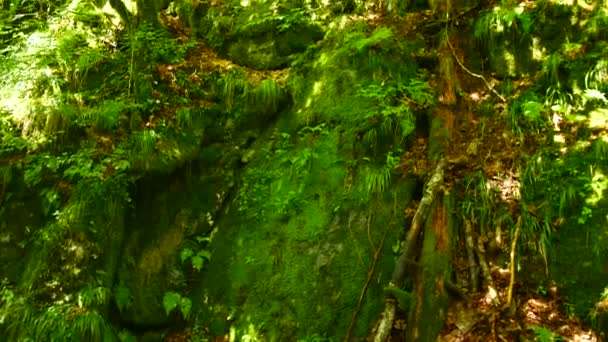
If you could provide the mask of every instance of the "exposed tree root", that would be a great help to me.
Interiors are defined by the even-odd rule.
[[[478,248],[475,250],[478,258],[480,269],[481,267],[481,272],[484,278],[485,285],[487,286],[489,292],[493,292],[493,301],[496,305],[500,305],[500,298],[498,297],[498,293],[495,286],[492,276],[485,258],[484,251],[483,243],[480,238],[478,242]]]
[[[471,292],[477,291],[478,287],[478,276],[479,272],[477,264],[475,261],[474,243],[473,236],[473,231],[471,222],[467,219],[464,220],[465,232],[465,236],[468,264],[470,279],[470,288]]]
[[[415,246],[429,211],[444,180],[444,173],[447,165],[447,161],[444,157],[437,164],[433,173],[426,184],[423,195],[412,221],[411,227],[407,236],[404,248],[397,262],[390,282],[389,287],[399,288],[403,280],[406,270],[414,259],[415,250]],[[386,340],[391,330],[395,316],[396,308],[396,301],[388,291],[385,301],[385,307],[380,320],[377,326],[373,342],[382,342]]]
[[[374,258],[370,269],[368,273],[367,279],[361,291],[357,306],[353,313],[351,321],[345,337],[343,342],[347,342],[349,341],[356,322],[357,317],[367,290],[367,289],[375,271],[375,268],[385,241],[385,235],[381,242],[379,248],[375,249]]]

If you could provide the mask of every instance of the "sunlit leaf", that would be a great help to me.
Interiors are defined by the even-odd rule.
[[[185,248],[181,251],[180,258],[182,263],[186,261],[186,260],[194,255],[194,252],[189,248]]]
[[[167,292],[164,294],[163,301],[163,306],[165,310],[167,315],[169,315],[171,311],[172,311],[181,303],[181,299],[182,299],[180,294],[175,292]]]

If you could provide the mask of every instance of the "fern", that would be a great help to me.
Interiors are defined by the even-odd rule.
[[[230,110],[234,104],[236,99],[246,93],[248,88],[248,83],[246,80],[244,75],[240,72],[235,70],[231,70],[221,79],[222,87],[222,95],[228,109]]]
[[[264,111],[272,113],[276,112],[278,107],[278,102],[280,98],[281,94],[281,89],[276,83],[276,82],[270,79],[262,81],[255,91],[255,96],[256,102],[260,104]]]
[[[82,289],[78,295],[78,307],[93,307],[102,306],[106,304],[109,300],[111,291],[107,288],[102,286],[94,287],[89,286]]]
[[[139,134],[139,148],[141,152],[141,158],[145,160],[149,158],[155,150],[155,146],[157,138],[157,135],[155,131],[150,129],[146,129]]]
[[[390,183],[392,173],[394,169],[398,166],[399,162],[399,158],[393,156],[392,152],[389,152],[386,157],[385,164],[378,168],[374,167],[368,167],[365,173],[364,181],[366,192],[367,190],[368,195],[382,193],[387,190]]]
[[[77,315],[73,322],[72,333],[76,341],[85,341],[100,342],[113,341],[113,331],[112,329],[101,315],[95,311],[87,311]]]
[[[193,117],[192,116],[192,110],[189,108],[181,108],[177,110],[176,114],[176,118],[178,126],[183,129],[191,125]]]
[[[560,68],[565,61],[562,55],[558,52],[550,55],[543,61],[542,66],[542,70],[550,85],[554,86],[558,88],[561,87],[560,72]]]
[[[359,53],[371,47],[386,43],[393,38],[393,33],[390,28],[384,26],[377,29],[371,36],[364,38],[351,39],[346,45]]]
[[[33,334],[34,340],[39,341],[48,340],[53,341],[68,336],[70,327],[69,326],[67,317],[65,314],[66,307],[62,306],[50,306],[35,318],[33,322],[34,329]]]
[[[113,129],[117,127],[119,123],[121,113],[125,110],[125,104],[119,101],[112,100],[108,100],[101,103],[101,105],[95,108],[91,109],[86,112],[85,118],[90,122],[91,122],[96,129],[104,131],[108,131]]]

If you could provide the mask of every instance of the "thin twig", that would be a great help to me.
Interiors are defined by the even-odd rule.
[[[371,202],[370,201],[370,206],[368,218],[367,223],[367,229],[368,241],[369,241],[371,246],[374,251],[374,253],[377,251],[375,246],[371,238],[371,228],[370,230],[371,224],[372,206]]]
[[[351,321],[346,335],[343,342],[348,342],[352,333],[359,312],[367,290],[374,274],[376,265],[378,260],[385,241],[386,231],[379,246],[377,250],[375,248],[374,258],[370,269],[368,273],[367,279],[361,291],[359,299],[355,310],[353,313]]]
[[[508,308],[511,304],[514,284],[515,280],[515,270],[516,272],[515,263],[515,257],[518,237],[520,232],[521,222],[521,217],[519,217],[517,222],[515,231],[512,243],[510,254],[510,279],[505,307]]]
[[[508,101],[497,91],[496,91],[494,87],[489,84],[489,83],[483,75],[477,74],[472,72],[463,65],[463,64],[457,56],[453,47],[450,41],[447,29],[447,23],[446,26],[446,34],[447,38],[446,39],[449,46],[455,59],[462,69],[464,70],[470,75],[474,77],[482,79],[489,90],[493,92],[497,97],[499,97],[502,102],[506,103]]]

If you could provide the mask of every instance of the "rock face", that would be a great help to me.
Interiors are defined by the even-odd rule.
[[[20,186],[18,182],[14,181],[8,184],[4,184],[0,185],[0,190],[5,189],[0,200],[0,274],[12,283],[17,281],[24,265],[24,256],[27,256],[26,251],[21,244],[30,230],[42,224],[44,220],[44,216],[42,212],[42,204],[39,198],[33,194],[29,193],[22,183]]]
[[[166,292],[186,292],[189,285],[187,279],[197,275],[189,261],[180,256],[186,247],[198,253],[195,239],[206,235],[214,228],[215,218],[225,199],[225,194],[231,187],[225,183],[220,169],[212,168],[208,169],[200,165],[189,165],[171,175],[151,177],[142,179],[137,190],[136,205],[127,224],[129,227],[125,242],[118,274],[117,284],[128,289],[132,299],[121,311],[121,320],[130,326],[144,330],[148,329],[152,330],[164,328],[176,319],[176,315],[168,315],[163,305],[163,298]],[[193,168],[201,174],[193,173]]]
[[[269,27],[262,32],[255,34],[255,30],[239,32],[229,44],[228,51],[229,56],[235,63],[259,70],[270,70],[285,67],[293,60],[295,54],[304,52],[306,48],[318,40],[322,38],[322,32],[318,26],[310,24],[298,24],[284,32],[276,32],[275,28]]]
[[[284,3],[278,6],[270,2],[252,2],[239,8],[237,14],[225,13],[220,20],[213,22],[205,19],[210,12],[214,16],[218,16],[218,10],[208,7],[202,3],[197,7],[199,21],[198,34],[204,36],[210,45],[219,49],[231,60],[237,64],[258,70],[270,70],[286,67],[294,59],[296,54],[304,52],[311,45],[323,38],[324,34],[319,25],[311,20],[311,14],[301,7],[289,8],[283,7],[290,4]]]

